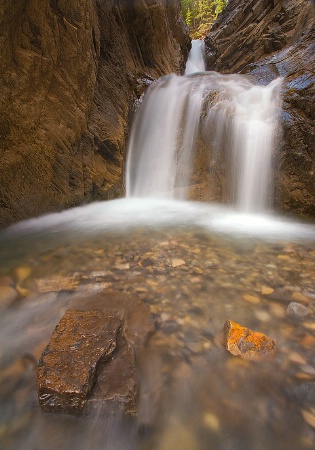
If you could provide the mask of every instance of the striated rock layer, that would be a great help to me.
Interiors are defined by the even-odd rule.
[[[310,0],[231,0],[214,25],[206,39],[207,69],[228,73],[250,73],[259,83],[266,83],[279,76],[284,76],[282,125],[283,133],[280,151],[274,156],[275,180],[275,202],[277,209],[315,218],[315,131],[314,122],[315,116],[314,95],[315,73],[315,4]]]
[[[18,220],[42,213],[61,209],[97,199],[108,199],[121,195],[123,187],[122,173],[128,121],[132,104],[152,80],[166,73],[182,71],[189,47],[188,32],[179,17],[179,0],[16,0],[3,0],[0,6],[1,54],[0,87],[0,227]]]

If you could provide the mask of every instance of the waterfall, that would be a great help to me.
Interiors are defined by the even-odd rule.
[[[224,166],[224,176],[227,180],[227,202],[233,204],[237,209],[247,212],[262,212],[268,209],[272,182],[270,174],[271,158],[273,151],[279,106],[280,102],[279,98],[281,79],[276,79],[266,86],[254,85],[246,75],[224,75],[214,72],[199,72],[200,64],[196,62],[202,54],[202,44],[193,42],[192,50],[187,64],[185,76],[168,75],[161,78],[149,88],[139,109],[132,128],[128,148],[126,183],[126,197],[142,197],[187,199],[194,165],[195,152],[202,138],[207,141],[209,170],[213,170],[219,165]],[[199,73],[191,73],[194,67]]]
[[[204,57],[205,49],[205,45],[204,41],[198,40],[192,40],[192,45],[188,58],[186,65],[185,71],[185,75],[187,75],[198,72],[204,72],[205,70],[205,61]]]

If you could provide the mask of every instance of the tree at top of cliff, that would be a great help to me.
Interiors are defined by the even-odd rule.
[[[192,38],[196,39],[200,39],[205,37],[213,23],[217,19],[218,15],[224,8],[228,2],[228,0],[181,0],[181,12],[187,24],[190,28],[190,34]]]

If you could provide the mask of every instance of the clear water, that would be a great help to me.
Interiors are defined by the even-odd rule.
[[[286,307],[291,300],[304,299],[314,311],[315,289],[315,226],[288,221],[277,217],[244,214],[221,206],[171,200],[124,199],[85,206],[19,223],[0,234],[0,286],[6,276],[21,295],[11,304],[1,303],[0,330],[0,449],[5,450],[65,449],[118,450],[169,450],[179,448],[186,450],[208,449],[263,450],[270,448],[292,450],[312,450],[315,444],[313,390],[315,386],[315,318],[313,313],[303,321],[294,321],[287,316]],[[137,417],[95,417],[79,418],[40,412],[35,385],[37,360],[48,342],[54,328],[67,308],[79,308],[82,303],[95,306],[95,294],[110,291],[124,293],[141,300],[147,305],[156,323],[156,330],[138,361],[140,388]],[[220,338],[224,322],[227,318],[267,334],[277,341],[277,356],[268,363],[249,363],[232,356],[223,347]],[[65,290],[41,290],[44,281],[72,280],[76,286]],[[279,294],[273,298],[262,293],[266,287]],[[97,307],[102,308],[102,302],[99,298]]]

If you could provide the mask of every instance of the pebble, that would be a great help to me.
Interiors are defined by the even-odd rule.
[[[183,265],[187,263],[184,260],[180,259],[173,259],[171,262],[173,268],[175,268]]]
[[[290,256],[288,255],[279,255],[278,254],[277,259],[286,261],[290,259]]]
[[[0,307],[4,308],[9,306],[11,304],[17,299],[19,295],[17,291],[13,287],[7,286],[0,286]]]
[[[314,376],[315,376],[315,367],[314,367],[310,365],[305,365],[301,367],[302,371],[307,374]]]
[[[303,325],[304,327],[308,329],[308,330],[315,331],[315,322],[304,322]]]
[[[161,316],[160,315],[162,321],[164,322],[169,320],[170,318],[170,314],[166,313],[162,313]]]
[[[289,350],[288,359],[293,362],[302,365],[306,365],[306,361],[299,353],[295,352],[293,352]]]
[[[310,335],[306,335],[300,341],[302,346],[308,349],[311,348],[315,347],[315,336]]]
[[[206,412],[203,418],[203,422],[206,427],[209,428],[213,431],[218,432],[220,428],[220,422],[218,418],[214,413],[210,412]]]
[[[267,322],[269,321],[271,317],[269,313],[265,311],[261,310],[255,310],[254,313],[257,319],[263,322]]]
[[[243,299],[248,302],[253,304],[257,304],[261,302],[260,301],[259,297],[247,294],[246,294],[242,296]]]
[[[155,238],[151,232],[133,236],[105,239],[93,246],[87,243],[79,247],[73,246],[63,251],[57,249],[27,260],[35,264],[28,279],[48,280],[63,280],[73,280],[79,283],[72,292],[57,292],[35,296],[36,302],[32,299],[17,303],[20,308],[34,307],[34,321],[38,324],[29,330],[35,346],[30,350],[36,358],[45,347],[47,337],[52,333],[52,326],[43,324],[44,316],[56,317],[64,310],[66,297],[74,301],[78,292],[82,297],[98,289],[113,289],[128,293],[142,299],[149,305],[158,326],[149,350],[158,354],[157,372],[173,383],[171,394],[185,406],[180,412],[191,417],[190,398],[195,395],[194,389],[187,389],[197,373],[206,378],[208,386],[201,377],[198,395],[207,400],[203,408],[198,403],[191,421],[185,415],[179,423],[171,423],[169,429],[159,429],[159,418],[152,424],[158,431],[160,440],[154,449],[173,450],[177,448],[193,450],[206,446],[198,440],[212,435],[228,448],[233,446],[220,433],[226,420],[232,437],[238,423],[247,425],[252,411],[245,411],[243,399],[253,397],[253,412],[256,416],[257,435],[263,434],[269,426],[274,427],[280,422],[279,429],[294,419],[291,412],[282,407],[285,402],[280,389],[273,389],[278,381],[303,386],[299,395],[294,398],[295,403],[307,413],[307,421],[313,421],[315,387],[314,362],[310,355],[315,345],[315,322],[308,318],[303,323],[287,320],[286,307],[292,300],[306,307],[314,300],[314,254],[310,245],[295,245],[295,251],[287,255],[281,243],[275,249],[267,243],[244,242],[239,243],[237,249],[233,241],[216,236],[191,234],[182,236],[180,230],[176,230],[176,241],[169,230]],[[229,355],[217,338],[227,317],[250,326],[277,337],[278,356],[272,363],[271,370],[268,363],[259,370],[257,364]],[[268,402],[280,409],[276,420],[266,413],[265,395],[259,396],[261,385],[268,389]],[[178,382],[176,369],[184,362],[191,371]],[[17,276],[6,281],[1,276],[0,283],[13,289]],[[248,448],[254,448],[250,436],[246,436]],[[54,301],[48,303],[43,296],[54,295]],[[45,316],[36,308],[40,304],[45,307]],[[157,391],[169,388],[166,383],[161,387],[153,386]],[[23,288],[29,287],[27,281],[22,283]],[[232,412],[230,421],[226,412]],[[302,427],[297,423],[298,433]],[[149,443],[143,448],[152,448]],[[166,413],[165,422],[170,420]],[[56,313],[53,305],[58,305]]]
[[[187,343],[186,346],[192,353],[197,354],[201,354],[205,352],[206,350],[206,349],[203,342],[190,342],[192,343]]]
[[[301,410],[303,418],[304,418],[305,422],[313,428],[315,429],[315,413],[314,411],[302,410]]]
[[[300,292],[297,291],[292,293],[292,299],[297,301],[300,302],[308,304],[310,301],[310,299]]]
[[[292,319],[299,320],[304,320],[311,313],[310,309],[299,303],[295,302],[291,302],[288,306],[286,311],[288,316]]]
[[[126,270],[130,269],[130,264],[128,263],[119,263],[115,265],[114,268],[118,270]]]
[[[30,276],[32,272],[32,268],[29,266],[19,266],[14,269],[14,273],[18,282],[20,283],[25,280]]]
[[[180,326],[177,321],[173,320],[165,320],[167,321],[163,322],[162,327],[163,332],[167,334],[172,334],[177,332],[180,328]]]
[[[271,315],[279,318],[283,318],[285,315],[285,309],[280,305],[275,303],[270,305]]]
[[[261,289],[261,294],[264,295],[269,295],[273,293],[274,291],[274,289],[268,286],[262,286]]]
[[[26,288],[19,285],[17,285],[16,288],[17,291],[21,297],[29,297],[35,292],[31,290]]]

